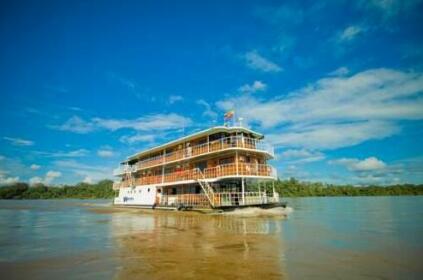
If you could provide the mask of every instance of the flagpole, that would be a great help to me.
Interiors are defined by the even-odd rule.
[[[236,111],[232,110],[225,113],[224,118],[224,126],[226,126],[231,127],[229,126],[235,127],[236,125],[235,116],[235,112]]]

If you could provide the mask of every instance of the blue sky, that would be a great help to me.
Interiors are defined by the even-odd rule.
[[[224,111],[235,108],[237,117],[243,117],[245,125],[265,134],[276,147],[277,159],[273,161],[281,178],[295,177],[302,180],[359,184],[423,183],[423,150],[421,142],[423,135],[423,40],[422,1],[373,0],[365,1],[179,1],[2,1],[0,9],[0,89],[2,104],[0,112],[0,184],[21,181],[55,184],[96,181],[103,178],[109,178],[120,160],[135,152],[210,126],[222,124]]]

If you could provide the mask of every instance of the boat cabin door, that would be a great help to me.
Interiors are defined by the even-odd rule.
[[[200,169],[202,171],[204,171],[205,168],[207,168],[207,161],[200,161],[202,162],[198,162],[196,165],[196,167]]]
[[[161,188],[157,188],[156,197],[155,204],[158,205],[162,203],[162,190]]]

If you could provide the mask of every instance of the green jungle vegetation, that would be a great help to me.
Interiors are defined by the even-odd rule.
[[[423,184],[416,185],[412,184],[402,184],[385,186],[375,185],[364,186],[342,185],[335,185],[316,182],[303,182],[299,181],[294,178],[287,180],[277,180],[275,183],[275,190],[283,197],[301,197],[324,196],[386,196],[409,195],[423,195]]]
[[[37,184],[30,186],[26,183],[19,182],[6,186],[0,187],[0,199],[46,199],[69,198],[91,199],[98,198],[113,198],[116,192],[112,189],[113,181],[109,180],[102,180],[95,184],[79,183],[75,185],[53,186],[46,186],[43,184]]]
[[[385,186],[363,186],[341,185],[335,185],[311,182],[302,182],[292,178],[287,180],[277,180],[275,183],[275,189],[283,197],[301,197],[324,196],[385,196],[408,195],[423,195],[423,185],[406,184]],[[26,183],[20,182],[5,186],[0,187],[0,199],[49,199],[70,198],[87,199],[102,198],[106,199],[115,197],[117,193],[112,188],[113,182],[110,180],[103,180],[95,184],[79,183],[75,185],[53,186],[46,186],[42,184],[38,184],[30,186]],[[271,189],[271,184],[267,184],[267,189]]]

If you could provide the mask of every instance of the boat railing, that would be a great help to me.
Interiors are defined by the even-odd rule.
[[[265,192],[215,192],[213,196],[213,207],[231,207],[244,206],[259,205],[273,203],[278,202],[278,198],[271,193]],[[197,208],[209,208],[211,204],[208,198],[203,192],[199,194],[187,194],[165,195],[161,195],[158,205],[166,207],[170,207],[187,206]]]
[[[210,203],[208,199],[205,194],[180,194],[176,195],[162,195],[159,202],[158,206],[171,207],[178,207],[179,205],[195,207],[196,208],[206,208],[210,207]]]
[[[257,205],[266,204],[275,202],[272,194],[264,192],[243,192],[245,193],[239,192],[219,192],[215,194],[215,205],[224,206],[238,206]]]
[[[183,148],[178,150],[148,158],[138,162],[134,165],[135,171],[141,169],[150,167],[162,164],[189,158],[217,151],[234,148],[241,148],[262,151],[274,156],[274,151],[273,146],[262,140],[240,136],[231,136],[196,145]],[[125,167],[121,167],[121,169],[116,171],[116,174],[121,174],[126,172]]]
[[[127,173],[132,173],[136,171],[137,169],[138,168],[134,165],[125,164],[127,165],[123,165],[113,170],[113,174],[114,176],[121,175]]]
[[[276,179],[276,170],[268,164],[244,163],[228,163],[209,168],[205,168],[202,172],[199,168],[183,170],[179,170],[162,174],[158,174],[148,173],[143,175],[139,178],[133,178],[133,184],[138,185],[143,185],[167,183],[185,181],[212,179],[231,176],[247,176],[270,177]],[[130,185],[128,181],[124,180],[122,186],[126,187]]]
[[[268,177],[272,176],[272,167],[266,164],[248,163],[230,163],[226,164],[222,164],[215,167],[209,168],[204,169],[204,173],[206,178],[224,177],[233,175],[248,176],[263,176]]]

